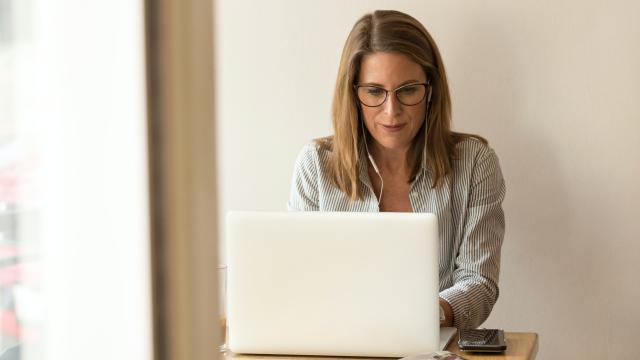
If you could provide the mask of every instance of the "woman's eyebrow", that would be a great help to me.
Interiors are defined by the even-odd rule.
[[[413,80],[408,80],[403,82],[395,88],[400,87],[408,84],[415,83],[421,83],[425,81],[423,81],[412,79]],[[384,88],[384,86],[378,83],[372,82],[365,82],[358,85],[365,86],[373,86],[377,87]]]
[[[402,83],[397,87],[400,87],[408,84],[415,83],[422,83],[425,81],[415,80],[408,80]]]

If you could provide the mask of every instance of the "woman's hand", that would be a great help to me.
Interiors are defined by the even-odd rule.
[[[440,325],[442,327],[452,327],[453,325],[453,312],[450,304],[445,300],[441,298],[439,298],[439,303],[441,308],[443,309],[445,317],[444,320],[441,320]]]

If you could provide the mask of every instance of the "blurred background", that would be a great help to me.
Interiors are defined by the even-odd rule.
[[[152,357],[151,302],[149,256],[149,227],[146,124],[144,10],[142,1],[86,2],[82,1],[0,0],[0,358],[5,359],[148,359]]]
[[[453,125],[456,130],[480,134],[487,138],[499,157],[508,190],[505,202],[506,234],[502,253],[501,294],[490,318],[483,326],[539,333],[539,359],[590,359],[614,357],[631,357],[639,351],[633,348],[640,314],[635,304],[640,303],[640,190],[640,21],[639,1],[519,1],[497,0],[473,1],[372,1],[218,0],[216,7],[218,156],[221,236],[225,211],[234,209],[286,210],[294,161],[302,146],[315,138],[331,134],[330,109],[340,54],[349,31],[359,16],[376,9],[396,9],[412,15],[424,24],[438,44],[448,73],[453,99]]]
[[[214,359],[218,351],[217,262],[214,163],[213,7],[211,0],[142,0],[86,1],[0,0],[0,360],[117,359]]]

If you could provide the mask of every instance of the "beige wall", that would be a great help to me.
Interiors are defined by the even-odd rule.
[[[618,357],[640,352],[635,344],[640,322],[640,190],[640,21],[640,2],[634,1],[365,1],[256,1],[220,0],[217,6],[219,156],[221,217],[229,209],[285,210],[293,162],[301,146],[312,138],[329,134],[331,97],[341,48],[353,23],[365,12],[378,8],[392,8],[408,12],[423,22],[439,44],[451,81],[454,104],[454,127],[458,130],[478,133],[488,138],[500,157],[508,191],[505,205],[507,228],[502,263],[501,296],[485,327],[500,327],[512,331],[534,331],[540,334],[540,358],[599,358],[611,353]]]

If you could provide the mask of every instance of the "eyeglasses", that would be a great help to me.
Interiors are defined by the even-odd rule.
[[[426,98],[428,83],[413,83],[401,86],[393,90],[387,90],[381,87],[370,85],[354,85],[358,100],[365,106],[370,107],[377,107],[382,105],[387,99],[390,92],[395,93],[396,97],[400,103],[406,106],[413,106],[418,104]]]

